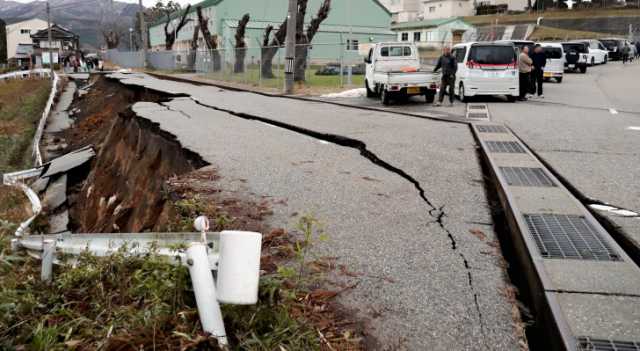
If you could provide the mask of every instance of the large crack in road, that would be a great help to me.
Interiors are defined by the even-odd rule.
[[[198,105],[235,116],[247,120],[256,121],[314,138],[323,141],[350,148],[357,149],[361,155],[375,165],[395,174],[401,177],[412,184],[418,192],[419,196],[428,208],[428,214],[433,220],[431,224],[435,223],[446,233],[451,245],[451,250],[455,252],[461,259],[465,268],[468,278],[468,284],[473,300],[482,334],[486,337],[485,332],[485,324],[479,301],[479,296],[475,288],[471,266],[464,253],[460,251],[456,238],[451,231],[447,227],[445,223],[446,214],[444,205],[439,207],[434,204],[427,196],[425,191],[420,182],[403,170],[382,159],[369,149],[363,141],[339,135],[327,133],[323,133],[267,118],[221,108],[201,102],[192,97],[191,99]]]

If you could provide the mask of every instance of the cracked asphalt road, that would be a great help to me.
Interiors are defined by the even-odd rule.
[[[567,74],[562,84],[549,83],[545,85],[545,100],[513,104],[492,103],[490,109],[494,120],[505,122],[534,150],[560,174],[587,197],[635,212],[640,214],[640,183],[638,179],[640,171],[640,128],[636,130],[634,126],[640,127],[640,101],[638,90],[640,86],[640,64],[635,63],[624,66],[619,62],[611,62],[607,65],[590,67],[587,74]],[[608,212],[601,212],[624,231],[640,248],[640,218],[624,218]],[[617,110],[618,114],[612,114],[609,109]]]
[[[366,111],[323,104],[228,91],[215,88],[161,80],[142,75],[115,74],[122,82],[178,94],[188,94],[200,103],[182,97],[161,105],[137,103],[133,110],[142,117],[160,124],[160,128],[176,136],[183,145],[219,168],[226,191],[250,192],[285,200],[286,206],[274,206],[273,225],[292,227],[292,212],[311,212],[324,223],[331,240],[319,247],[319,254],[335,256],[352,271],[364,274],[355,288],[341,296],[341,301],[371,321],[372,333],[385,346],[393,348],[400,346],[413,350],[517,350],[518,344],[511,314],[512,305],[504,294],[506,284],[500,256],[493,254],[492,243],[495,239],[474,140],[468,126],[398,116],[390,113]],[[374,163],[358,149],[321,140],[295,128],[353,139],[365,144],[369,152],[410,177]],[[410,179],[418,183],[432,207],[428,205]],[[469,230],[481,230],[486,236],[483,241]],[[245,119],[253,116],[264,118],[263,122]]]

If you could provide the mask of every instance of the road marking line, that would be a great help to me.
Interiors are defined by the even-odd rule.
[[[629,126],[628,128],[627,126],[627,130],[640,131],[640,126]]]
[[[618,114],[618,111],[617,110],[613,108],[609,108],[609,112],[614,115]]]

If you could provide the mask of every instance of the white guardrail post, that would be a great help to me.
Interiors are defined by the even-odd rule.
[[[49,239],[47,240],[43,240],[42,263],[41,276],[41,280],[48,283],[52,281],[53,269],[53,265],[55,257],[56,245],[56,241]]]
[[[220,307],[216,294],[216,291],[210,264],[207,254],[207,247],[204,243],[193,242],[187,250],[187,264],[192,282],[198,310],[203,330],[209,333],[216,338],[221,346],[228,345],[224,324]]]

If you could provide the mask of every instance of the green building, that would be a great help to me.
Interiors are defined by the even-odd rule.
[[[359,50],[365,50],[366,44],[378,42],[395,40],[396,34],[390,30],[391,14],[378,0],[332,0],[330,15],[322,24],[319,31],[312,41],[313,46],[310,52],[310,58],[315,61],[335,62],[341,57],[350,60],[360,57]],[[205,17],[209,18],[209,30],[218,36],[219,48],[229,52],[235,45],[235,35],[239,19],[247,12],[251,18],[246,30],[245,42],[248,48],[247,59],[251,60],[260,55],[260,48],[266,27],[272,25],[277,30],[287,15],[288,0],[206,0],[192,7],[187,17],[193,19],[179,33],[173,49],[178,51],[189,50],[197,20],[196,6],[201,6]],[[149,26],[150,44],[153,50],[164,50],[164,28],[166,18]],[[310,0],[305,20],[307,24],[315,16],[323,0]],[[169,30],[179,22],[180,12],[172,16]],[[201,34],[198,47],[205,48]]]

